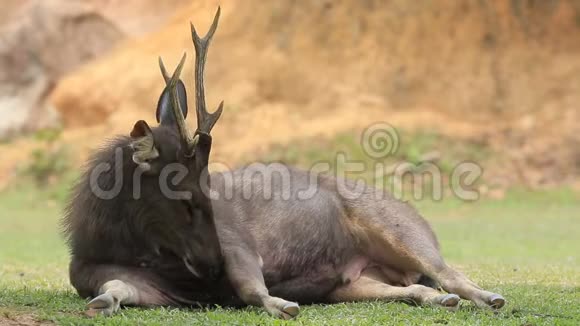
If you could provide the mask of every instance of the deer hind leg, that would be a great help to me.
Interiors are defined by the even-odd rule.
[[[445,291],[459,295],[461,298],[470,300],[480,307],[490,307],[496,309],[502,308],[506,301],[501,295],[486,291],[482,289],[462,274],[447,266],[440,254],[436,240],[429,226],[417,216],[410,216],[411,212],[406,212],[406,218],[388,220],[368,219],[357,225],[361,239],[366,239],[366,251],[370,258],[379,264],[386,266],[396,266],[401,272],[417,272],[427,276],[438,282]]]
[[[489,307],[495,309],[502,308],[505,304],[505,300],[501,295],[484,290],[475,283],[459,272],[444,264],[442,265],[439,263],[435,265],[427,265],[425,269],[425,273],[433,278],[440,283],[444,290],[451,293],[456,293],[462,298],[470,300],[479,307]]]
[[[458,296],[454,294],[442,294],[436,290],[422,285],[416,284],[404,287],[393,286],[381,281],[381,277],[375,277],[381,272],[375,272],[369,269],[364,271],[359,279],[353,282],[339,287],[329,294],[328,299],[331,302],[345,302],[379,300],[392,301],[400,301],[422,305],[427,305],[440,306],[452,310],[456,309],[460,300]]]
[[[115,265],[98,265],[73,262],[70,269],[70,274],[71,282],[81,296],[94,298],[87,305],[87,315],[94,316],[99,314],[109,316],[117,312],[122,305],[143,306],[169,305],[174,303],[171,299],[162,292],[155,280],[156,276],[144,270],[133,267],[127,267]]]

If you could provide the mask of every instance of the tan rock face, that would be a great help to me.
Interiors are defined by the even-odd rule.
[[[491,113],[514,117],[526,112],[540,110],[559,100],[555,92],[575,97],[580,76],[580,60],[574,59],[580,50],[580,26],[575,19],[580,12],[573,1],[556,1],[535,6],[498,1],[485,4],[444,1],[429,5],[400,1],[375,1],[309,2],[298,4],[292,1],[263,2],[259,1],[223,1],[224,16],[210,58],[208,83],[213,81],[212,90],[236,105],[246,106],[271,101],[307,106],[335,108],[345,101],[361,101],[396,109],[429,107],[450,113],[466,114],[466,119],[486,118]],[[168,61],[175,60],[184,51],[192,52],[189,38],[188,23],[191,19],[201,26],[211,17],[218,1],[198,1],[179,10],[177,15],[166,27],[143,38],[131,40],[106,57],[62,81],[52,96],[59,109],[69,112],[67,106],[77,102],[83,111],[114,111],[111,106],[128,101],[147,110],[155,103],[160,82],[155,61],[162,54]],[[83,99],[87,92],[63,86],[81,79],[84,83],[78,87],[92,90],[101,87],[98,97],[106,104]],[[85,120],[82,124],[100,123]],[[86,100],[95,105],[83,105]]]
[[[29,0],[17,5],[7,3],[9,14],[5,13],[7,19],[0,27],[0,72],[0,114],[3,118],[0,123],[0,137],[24,130],[31,130],[57,123],[54,111],[44,103],[44,99],[53,87],[57,79],[82,63],[106,51],[123,37],[121,32],[110,22],[96,12],[92,7],[79,2],[72,3],[62,0]]]
[[[578,142],[577,133],[556,131],[560,125],[573,128],[563,120],[578,119],[577,105],[580,101],[580,27],[577,20],[580,8],[568,0],[536,3],[500,1],[478,2],[443,1],[426,4],[410,1],[327,1],[309,2],[257,1],[221,1],[223,16],[209,55],[206,84],[210,105],[226,100],[226,111],[216,129],[215,157],[235,162],[235,158],[273,143],[320,134],[328,135],[378,120],[395,121],[399,111],[416,112],[416,119],[403,118],[412,125],[425,120],[421,116],[430,111],[442,119],[437,123],[421,123],[422,128],[437,130],[452,136],[478,138],[500,149],[510,144],[520,165],[546,165],[545,160],[538,160],[537,156],[548,155],[547,148],[555,146],[566,148],[566,157],[578,157],[578,153],[567,145]],[[190,53],[184,81],[192,88],[192,49],[188,27],[190,19],[202,30],[206,29],[219,1],[210,0],[196,2],[179,10],[175,18],[163,28],[144,37],[130,40],[111,53],[61,80],[51,94],[50,101],[61,113],[66,127],[101,126],[121,130],[139,117],[153,122],[154,107],[163,85],[156,62],[160,54],[172,67],[183,51]],[[525,147],[541,150],[543,154],[528,150],[520,152],[521,139],[529,139],[538,145]],[[576,171],[577,159],[550,166]],[[530,123],[547,116],[551,117],[550,125]],[[540,129],[548,130],[549,146],[541,143],[545,140]],[[458,120],[469,127],[452,128]]]
[[[223,98],[226,103],[225,113],[215,129],[214,159],[230,164],[273,143],[320,135],[328,136],[347,129],[361,129],[375,121],[401,123],[396,127],[435,130],[451,136],[477,139],[501,151],[508,151],[515,170],[526,170],[514,177],[512,168],[503,177],[536,184],[548,175],[551,180],[579,174],[578,130],[580,94],[580,9],[573,0],[534,2],[497,0],[476,2],[440,1],[427,3],[403,0],[385,1],[268,1],[201,0],[192,2],[187,1],[163,27],[124,41],[112,51],[77,69],[58,81],[49,96],[49,103],[59,111],[65,128],[64,139],[75,146],[94,147],[114,132],[126,133],[137,118],[154,122],[154,110],[163,82],[157,66],[157,57],[162,56],[171,69],[184,51],[190,54],[184,72],[186,84],[192,89],[193,52],[189,32],[189,20],[205,31],[219,3],[222,7],[222,19],[208,58],[206,85],[208,105],[215,106]],[[94,0],[100,12],[113,21],[126,21],[118,28],[133,35],[148,30],[141,21],[118,17],[158,8],[177,7],[181,2]],[[558,148],[558,156],[552,161],[545,159],[554,153],[553,148]],[[502,161],[499,171],[507,165]]]
[[[2,0],[0,4],[0,116],[0,139],[22,131],[29,131],[59,123],[59,118],[51,105],[45,102],[46,96],[54,87],[58,79],[80,65],[107,52],[125,37],[141,35],[155,29],[175,12],[176,8],[186,0],[153,1],[149,0],[80,0],[76,1],[58,0]]]
[[[193,2],[189,0],[91,0],[82,0],[94,6],[98,12],[111,21],[125,34],[131,36],[138,36],[146,34],[158,29],[160,25],[164,23],[175,14],[176,11],[184,5]]]

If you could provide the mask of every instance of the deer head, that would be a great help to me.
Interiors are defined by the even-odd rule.
[[[197,123],[197,129],[192,135],[184,123],[188,113],[186,87],[179,77],[186,58],[185,53],[171,77],[168,73],[160,57],[159,61],[160,69],[166,85],[158,101],[156,116],[159,126],[151,129],[143,119],[136,122],[130,134],[131,138],[132,160],[143,173],[143,183],[151,182],[150,187],[142,186],[143,190],[158,187],[159,177],[170,164],[184,168],[185,174],[179,181],[171,186],[172,190],[186,191],[191,197],[177,198],[167,198],[159,201],[158,205],[163,212],[163,222],[150,230],[149,237],[159,246],[169,249],[181,258],[189,270],[197,276],[216,276],[219,272],[223,261],[215,227],[211,203],[208,192],[210,185],[209,175],[207,169],[212,141],[210,132],[222,113],[223,101],[214,113],[209,113],[206,108],[204,89],[204,69],[208,48],[217,27],[220,13],[219,7],[208,33],[200,39],[192,23],[191,28],[193,41],[196,53],[195,66],[195,91]],[[181,210],[176,213],[176,206]]]

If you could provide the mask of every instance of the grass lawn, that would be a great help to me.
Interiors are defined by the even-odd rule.
[[[568,190],[539,193],[510,193],[506,199],[499,201],[483,200],[476,203],[462,203],[452,199],[438,203],[422,201],[416,205],[436,229],[447,261],[461,270],[486,289],[503,294],[509,302],[499,313],[477,309],[470,302],[463,302],[458,312],[449,312],[436,308],[414,307],[399,303],[374,302],[351,304],[303,306],[299,319],[287,323],[321,325],[387,324],[402,325],[412,324],[521,325],[580,325],[580,199]],[[285,322],[274,319],[258,308],[248,308],[237,310],[220,308],[201,310],[166,308],[150,309],[128,308],[111,318],[99,317],[91,320],[83,315],[85,300],[78,297],[68,282],[67,264],[68,260],[67,251],[59,234],[58,223],[64,195],[63,189],[40,191],[32,189],[19,189],[0,194],[0,324],[34,324],[38,323],[118,325],[155,324],[159,325],[224,324],[281,324]]]

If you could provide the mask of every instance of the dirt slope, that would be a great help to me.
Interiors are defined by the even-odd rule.
[[[432,2],[392,1],[319,1],[315,2],[204,0],[183,7],[169,23],[159,30],[126,42],[115,50],[62,79],[50,96],[50,101],[61,113],[65,127],[63,141],[82,149],[93,147],[112,132],[127,132],[134,120],[143,118],[153,123],[154,106],[163,84],[155,61],[160,54],[171,68],[184,50],[189,53],[186,82],[191,88],[193,54],[188,27],[190,20],[205,31],[219,2],[223,10],[220,27],[209,55],[206,83],[208,102],[211,107],[225,98],[226,110],[215,131],[215,159],[233,165],[242,156],[277,142],[287,142],[299,138],[331,135],[342,130],[363,127],[375,121],[388,121],[397,126],[437,130],[451,136],[479,140],[498,150],[507,151],[512,166],[521,172],[514,179],[529,186],[578,180],[580,165],[579,126],[580,80],[580,7],[577,1],[526,2],[514,1],[459,2],[450,0]]]

